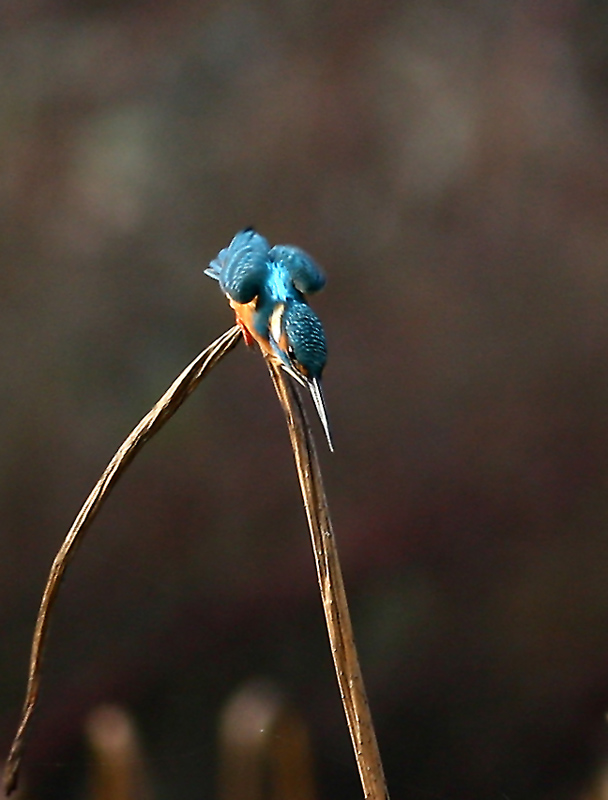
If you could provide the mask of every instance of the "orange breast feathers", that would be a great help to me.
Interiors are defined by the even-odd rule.
[[[235,312],[236,320],[242,331],[245,342],[250,347],[256,341],[262,352],[272,358],[277,360],[277,355],[274,349],[270,344],[267,337],[261,336],[257,331],[254,324],[254,314],[257,310],[257,298],[246,304],[241,304],[228,297],[229,303]],[[275,307],[268,321],[270,334],[281,349],[287,350],[287,342],[285,334],[282,330],[282,316],[286,305],[280,303]]]
[[[235,312],[236,320],[242,331],[245,342],[250,347],[256,341],[263,353],[271,356],[275,355],[273,350],[266,338],[257,332],[254,323],[254,314],[257,309],[257,298],[246,304],[241,304],[228,297],[231,306]]]
[[[245,342],[247,346],[252,346],[254,339],[262,347],[259,335],[257,334],[253,325],[253,312],[255,311],[256,299],[246,304],[242,304],[235,301],[227,295],[229,302],[235,313],[236,321],[242,331]]]

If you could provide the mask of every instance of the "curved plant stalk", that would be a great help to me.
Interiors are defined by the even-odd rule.
[[[389,800],[382,764],[358,659],[338,555],[320,469],[311,432],[299,395],[282,369],[268,357],[267,363],[276,392],[286,417],[312,543],[322,601],[338,683],[365,798],[372,800]]]
[[[48,628],[50,614],[64,573],[89,527],[115,484],[126,468],[145,443],[168,421],[205,376],[240,340],[242,333],[238,326],[234,326],[216,340],[191,362],[155,405],[133,430],[117,451],[83,505],[58,552],[51,567],[36,620],[29,665],[26,695],[19,725],[4,769],[4,788],[7,795],[16,788],[19,768],[24,748],[25,735],[37,702],[40,686],[42,657]]]

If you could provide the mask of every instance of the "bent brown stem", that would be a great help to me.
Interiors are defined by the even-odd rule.
[[[146,442],[168,421],[209,371],[237,344],[241,337],[241,329],[236,325],[218,338],[190,363],[155,405],[133,430],[117,451],[83,505],[58,552],[51,567],[36,620],[32,643],[25,700],[18,728],[4,770],[4,788],[7,795],[16,788],[20,763],[23,755],[25,736],[39,695],[42,658],[48,627],[50,614],[64,573],[89,527],[115,484],[126,468]]]
[[[382,764],[358,659],[338,554],[320,469],[312,436],[299,395],[281,368],[268,358],[267,364],[280,402],[286,417],[312,543],[323,607],[338,683],[365,798],[372,800],[389,800]]]

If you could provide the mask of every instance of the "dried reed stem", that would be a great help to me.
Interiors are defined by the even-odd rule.
[[[389,800],[381,760],[357,654],[339,560],[320,469],[311,432],[298,394],[282,369],[268,358],[267,364],[279,399],[285,413],[312,542],[320,590],[337,678],[365,798],[372,800]]]
[[[19,725],[4,770],[4,788],[7,795],[16,788],[19,768],[24,748],[25,735],[38,698],[40,684],[42,659],[50,615],[64,573],[89,527],[118,479],[145,443],[158,432],[183,403],[207,373],[237,344],[241,337],[241,328],[235,326],[218,338],[198,356],[179,376],[155,405],[133,430],[117,451],[83,505],[58,552],[51,567],[37,617],[32,643],[25,700]]]

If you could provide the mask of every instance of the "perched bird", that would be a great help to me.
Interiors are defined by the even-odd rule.
[[[331,450],[333,446],[321,384],[321,377],[327,358],[325,335],[320,320],[305,300],[305,295],[319,291],[325,284],[325,277],[318,266],[309,255],[299,248],[291,245],[276,245],[271,247],[267,240],[252,228],[246,228],[235,235],[229,246],[222,249],[204,273],[217,280],[233,308],[247,344],[257,342],[261,350],[310,392]]]

